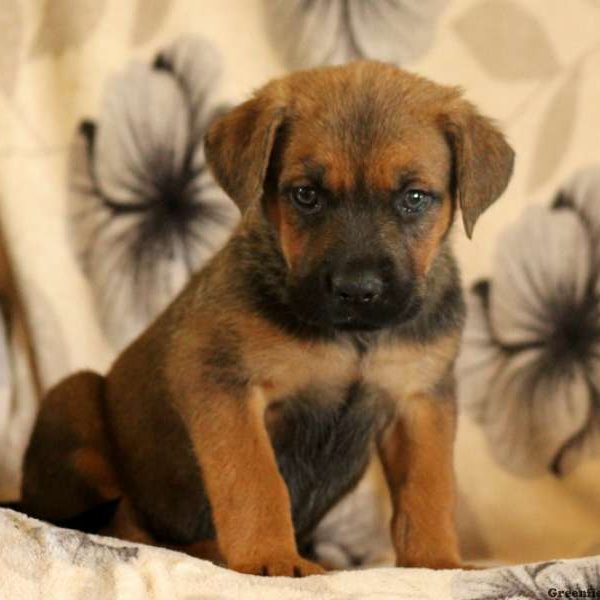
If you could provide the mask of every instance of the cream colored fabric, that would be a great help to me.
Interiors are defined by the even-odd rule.
[[[220,101],[237,102],[270,78],[283,74],[286,68],[268,33],[263,0],[46,0],[4,0],[0,5],[0,168],[0,214],[31,318],[44,384],[48,386],[79,367],[106,369],[116,352],[101,328],[90,286],[78,266],[68,235],[67,153],[80,119],[99,116],[105,82],[132,60],[148,61],[183,33],[198,33],[216,45],[223,56],[223,77],[214,92]],[[495,243],[503,229],[530,204],[546,202],[573,171],[599,157],[597,132],[600,127],[600,3],[590,0],[454,0],[439,14],[430,47],[420,47],[419,58],[409,67],[439,82],[464,86],[468,98],[501,123],[517,153],[516,175],[504,197],[481,218],[472,241],[466,239],[457,221],[455,243],[466,283],[489,274]],[[548,474],[529,479],[512,474],[495,461],[481,429],[468,416],[460,419],[456,458],[461,501],[459,519],[463,541],[468,556],[515,562],[584,555],[600,549],[600,461],[589,459],[563,478]],[[0,438],[0,473],[11,471],[0,484],[8,496],[17,493],[18,458],[31,425],[32,411],[6,410],[9,394],[1,395],[2,415]],[[348,575],[359,586],[388,577],[384,570],[377,575]],[[179,558],[183,574],[191,563]],[[236,576],[233,585],[247,586]],[[356,510],[365,510],[359,500]]]
[[[598,589],[598,560],[559,561],[539,564],[479,571],[378,568],[369,570],[336,572],[299,579],[276,577],[271,578],[242,575],[178,553],[55,528],[7,510],[0,511],[0,596],[13,600],[41,597],[45,600],[97,599],[132,600],[172,600],[187,598],[202,600],[336,600],[341,598],[367,600],[491,600],[501,598],[547,598],[559,591]]]

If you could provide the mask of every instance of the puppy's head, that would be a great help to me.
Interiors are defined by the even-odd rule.
[[[305,321],[343,329],[375,329],[413,317],[422,304],[430,272],[451,225],[457,205],[462,211],[464,225],[469,237],[480,214],[504,191],[511,174],[514,154],[498,130],[461,97],[457,89],[440,86],[387,64],[361,62],[350,65],[300,72],[271,83],[211,126],[206,138],[206,156],[219,183],[246,214],[246,219],[267,219],[273,227],[288,269],[288,298],[297,315]]]

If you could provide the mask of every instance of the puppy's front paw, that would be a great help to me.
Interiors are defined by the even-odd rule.
[[[233,563],[228,566],[234,570],[242,573],[266,576],[277,576],[300,577],[326,573],[325,569],[317,564],[302,558],[298,555],[292,555],[288,556],[276,556],[266,559],[247,562]]]

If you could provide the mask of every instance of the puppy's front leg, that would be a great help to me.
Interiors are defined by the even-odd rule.
[[[200,461],[202,476],[210,502],[220,550],[230,568],[241,572],[262,575],[301,576],[324,572],[320,566],[300,557],[297,550],[292,522],[290,500],[286,485],[279,472],[274,453],[264,422],[264,402],[258,390],[254,390],[248,399],[224,396],[211,398],[210,412],[197,415],[191,424],[193,442]]]
[[[421,395],[410,398],[404,402],[395,421],[382,436],[379,449],[393,503],[392,538],[396,553],[398,566],[440,568],[453,568],[461,566],[454,520],[454,493],[453,450],[455,430],[455,406],[452,398]]]

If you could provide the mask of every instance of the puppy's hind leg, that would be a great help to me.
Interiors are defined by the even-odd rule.
[[[81,371],[67,378],[50,390],[44,399],[24,459],[22,491],[22,509],[29,515],[60,524],[101,505],[117,501],[121,494],[109,456],[104,424],[103,411],[105,378],[91,371]]]

